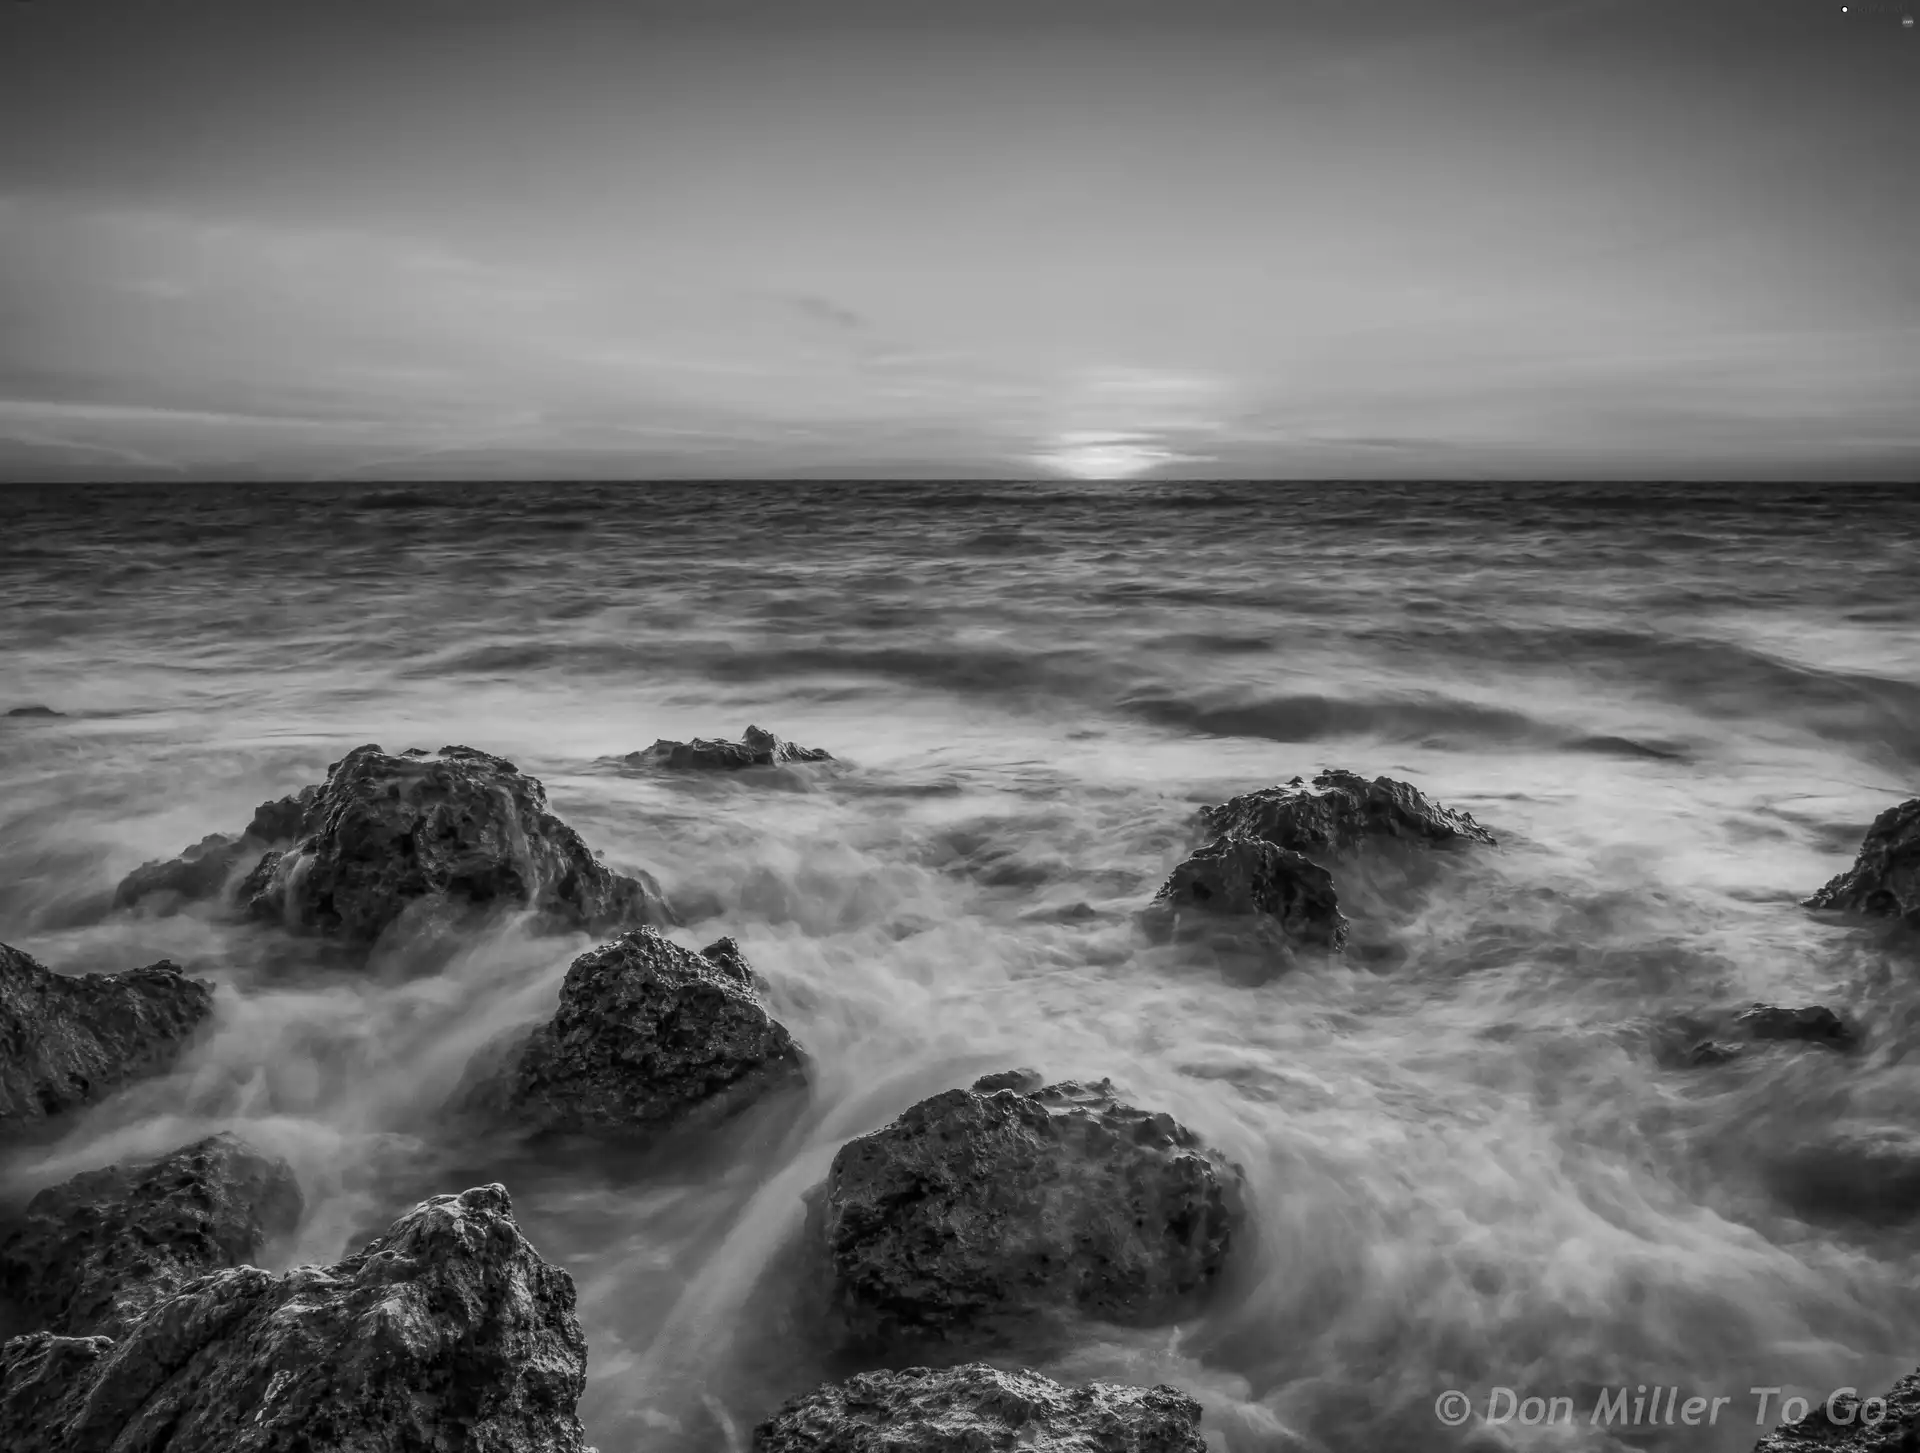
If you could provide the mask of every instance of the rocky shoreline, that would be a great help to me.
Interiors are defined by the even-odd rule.
[[[42,1191],[0,1235],[0,1290],[34,1325],[0,1347],[0,1446],[23,1453],[328,1449],[580,1453],[587,1445],[577,1414],[588,1359],[570,1277],[528,1243],[499,1184],[428,1198],[341,1262],[271,1274],[255,1265],[294,1234],[303,1206],[292,1168],[228,1134],[144,1162],[97,1168]],[[1248,1190],[1242,1171],[1165,1111],[1134,1105],[1109,1080],[1060,1082],[1016,1068],[923,1098],[881,1128],[846,1141],[804,1199],[808,1311],[847,1357],[924,1357],[927,1366],[868,1370],[794,1398],[754,1429],[760,1453],[927,1453],[1016,1448],[1201,1453],[1200,1404],[1173,1387],[1066,1386],[1032,1371],[977,1360],[1044,1343],[1050,1329],[1081,1317],[1122,1327],[1169,1327],[1205,1308],[1244,1239]],[[390,754],[368,744],[331,765],[325,782],[261,806],[249,825],[129,874],[114,899],[120,913],[169,913],[191,903],[362,950],[423,925],[472,935],[509,912],[540,928],[603,938],[569,967],[551,1018],[513,1031],[475,1055],[447,1117],[488,1133],[626,1143],[704,1131],[773,1096],[804,1093],[812,1061],[771,1011],[740,945],[725,937],[695,953],[661,934],[677,922],[665,891],[646,874],[613,872],[548,806],[542,784],[503,759],[464,746]],[[1191,849],[1141,916],[1164,939],[1201,929],[1251,935],[1279,955],[1340,955],[1348,937],[1340,884],[1369,859],[1496,849],[1491,831],[1402,782],[1332,770],[1201,809]],[[120,974],[67,977],[0,945],[0,1141],[41,1138],[184,1057],[215,1014],[213,987],[164,962]],[[1695,1072],[1764,1051],[1848,1056],[1874,1031],[1822,1007],[1750,1004],[1657,1027],[1651,1061]],[[1877,817],[1854,865],[1806,905],[1920,928],[1920,799]],[[1882,1423],[1830,1425],[1823,1409],[1762,1439],[1759,1453],[1805,1448],[1888,1450],[1920,1444],[1920,1373],[1894,1388]],[[833,759],[750,726],[741,741],[658,742],[627,765],[736,773]]]

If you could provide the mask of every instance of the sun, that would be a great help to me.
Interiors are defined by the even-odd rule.
[[[1054,471],[1072,478],[1088,480],[1116,480],[1137,477],[1173,457],[1167,450],[1143,443],[1130,436],[1070,436],[1037,457],[1039,462]]]

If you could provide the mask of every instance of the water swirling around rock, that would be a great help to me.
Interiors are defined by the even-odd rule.
[[[84,1108],[63,1139],[14,1149],[0,1173],[9,1204],[79,1173],[230,1131],[295,1168],[307,1212],[277,1264],[336,1262],[429,1195],[502,1180],[530,1243],[573,1276],[590,1355],[580,1417],[601,1453],[744,1450],[752,1427],[847,1365],[782,1333],[789,1251],[840,1146],[987,1072],[1021,1063],[1057,1080],[1109,1077],[1243,1169],[1248,1218],[1206,1307],[1172,1331],[1088,1322],[1033,1369],[1064,1383],[1173,1384],[1204,1406],[1203,1432],[1231,1453],[1471,1446],[1433,1420],[1437,1393],[1502,1385],[1551,1397],[1643,1382],[1740,1397],[1747,1424],[1685,1431],[1688,1452],[1752,1447],[1750,1387],[1883,1390],[1920,1361],[1920,1150],[1906,1040],[1920,1016],[1911,950],[1889,934],[1800,906],[1846,866],[1875,815],[1920,792],[1920,504],[1896,490],[1469,486],[766,486],[9,492],[0,556],[1,704],[61,712],[0,717],[0,938],[63,973],[124,971],[165,959],[215,985],[213,1017],[174,1062]],[[111,901],[127,872],[242,824],[367,741],[398,751],[462,742],[518,763],[609,871],[658,880],[686,921],[671,936],[689,950],[731,934],[808,1063],[807,1109],[748,1110],[691,1144],[582,1154],[448,1142],[440,1118],[482,1048],[553,1018],[566,970],[596,939],[504,925],[426,971],[342,972],[311,940],[192,905],[167,915]],[[1144,937],[1137,914],[1189,851],[1195,809],[1331,766],[1410,781],[1499,838],[1421,869],[1337,867],[1348,952],[1251,984],[1186,945]],[[1664,1066],[1658,1036],[1675,1018],[1722,1026],[1753,1003],[1826,1006],[1859,1031],[1847,1051],[1757,1038],[1723,1063]],[[751,722],[832,753],[833,763],[712,774],[620,767],[654,741],[729,737]],[[1583,1422],[1565,1447],[1612,1448]]]

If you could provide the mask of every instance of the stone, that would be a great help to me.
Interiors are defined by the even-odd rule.
[[[1169,1386],[1142,1388],[1101,1383],[1071,1388],[1029,1370],[1006,1370],[976,1363],[940,1370],[913,1368],[897,1372],[868,1372],[792,1400],[754,1430],[754,1453],[1052,1453],[1205,1453],[1199,1403]]]
[[[658,740],[650,747],[620,759],[632,766],[657,766],[680,770],[736,770],[747,768],[834,760],[825,750],[800,747],[756,726],[749,725],[739,742],[697,738],[689,742]]]
[[[282,1453],[298,1449],[353,1449],[357,1453],[585,1453],[576,1405],[583,1388],[587,1353],[568,1273],[543,1261],[515,1224],[505,1188],[494,1184],[422,1202],[358,1254],[330,1267],[300,1267],[279,1276],[251,1266],[218,1271],[188,1283],[132,1326],[122,1338],[69,1338],[42,1331],[15,1338],[0,1349],[0,1446],[12,1453]]]
[[[93,1170],[38,1193],[28,1205],[22,1225],[0,1242],[0,1287],[41,1326],[65,1336],[121,1335],[153,1306],[199,1275],[257,1260],[265,1247],[295,1232],[303,1205],[292,1170],[284,1160],[268,1159],[232,1135],[222,1134],[191,1144],[153,1162]]]
[[[986,1342],[1045,1329],[1075,1315],[1136,1327],[1168,1323],[1198,1308],[1220,1275],[1240,1212],[1241,1174],[1169,1116],[1122,1104],[1109,1081],[1034,1086],[1031,1072],[1015,1072],[921,1100],[888,1126],[843,1145],[809,1208],[809,1237],[825,1255],[830,1323],[843,1342],[886,1347],[917,1342]]]
[[[94,1102],[123,1085],[166,1070],[213,1012],[213,985],[186,977],[178,967],[166,961],[116,974],[58,975],[21,951],[0,944],[0,1137],[41,1130],[49,1119]]]
[[[1886,810],[1876,817],[1867,832],[1854,864],[1817,891],[1804,905],[1810,909],[1843,911],[1901,920],[1909,927],[1920,928],[1920,797]]]
[[[1810,1006],[1792,1009],[1758,1002],[1734,1017],[1733,1028],[1753,1040],[1806,1042],[1836,1049],[1850,1049],[1857,1043],[1857,1035],[1853,1027],[1825,1006]]]
[[[484,1050],[459,1107],[538,1135],[575,1134],[620,1139],[646,1139],[670,1129],[718,1123],[778,1088],[803,1084],[805,1059],[786,1029],[768,1013],[753,985],[753,975],[732,939],[723,939],[697,954],[643,928],[583,954],[569,967],[553,1020],[513,1039],[500,1066],[490,1067]]]
[[[1696,1067],[1724,1063],[1741,1057],[1755,1044],[1771,1042],[1803,1043],[1847,1053],[1859,1044],[1859,1033],[1848,1021],[1824,1006],[1808,1006],[1792,1009],[1757,1002],[1736,1013],[1705,1017],[1679,1016],[1656,1028],[1655,1058],[1670,1067]]]
[[[1312,858],[1343,855],[1372,841],[1388,840],[1428,845],[1495,844],[1496,838],[1467,813],[1446,808],[1404,782],[1382,776],[1369,781],[1355,773],[1336,769],[1319,772],[1310,786],[1297,777],[1287,785],[1258,790],[1200,810],[1200,820],[1209,835],[1242,834]]]
[[[459,745],[392,756],[367,744],[334,763],[307,812],[300,840],[248,876],[245,889],[250,914],[297,930],[369,946],[409,908],[442,906],[457,912],[532,910],[543,928],[594,933],[671,918],[657,882],[617,874],[601,864],[575,831],[550,812],[542,784],[499,757]]]
[[[150,862],[133,871],[115,888],[114,907],[127,909],[149,899],[160,899],[165,907],[218,897],[238,871],[271,846],[289,844],[297,837],[318,790],[310,785],[299,793],[259,805],[250,824],[237,836],[212,833],[171,860]]]
[[[1920,1446],[1920,1371],[1900,1378],[1871,1411],[1883,1414],[1868,1424],[1864,1398],[1844,1397],[1833,1399],[1834,1417],[1829,1417],[1826,1401],[1817,1402],[1799,1421],[1782,1425],[1755,1445],[1755,1453],[1909,1453]]]
[[[1257,916],[1274,924],[1289,943],[1337,951],[1345,946],[1348,928],[1330,873],[1301,854],[1250,836],[1237,834],[1220,837],[1198,849],[1176,867],[1154,898],[1150,911],[1160,917],[1200,914],[1212,918],[1246,918]]]

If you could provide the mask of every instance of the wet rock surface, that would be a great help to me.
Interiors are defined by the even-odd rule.
[[[1466,813],[1446,808],[1404,782],[1384,777],[1368,780],[1356,773],[1335,769],[1321,772],[1308,784],[1297,778],[1287,785],[1258,790],[1200,810],[1199,818],[1209,835],[1245,835],[1309,857],[1342,855],[1370,842],[1395,841],[1430,845],[1495,844],[1495,836]]]
[[[466,1449],[498,1453],[582,1453],[583,1439],[575,1408],[583,1386],[587,1352],[568,1274],[544,1262],[515,1226],[506,1190],[494,1184],[423,1202],[357,1255],[330,1267],[302,1267],[278,1276],[251,1266],[216,1272],[188,1284],[116,1340],[37,1333],[13,1339],[0,1352],[0,1446],[12,1453],[90,1453],[142,1449],[184,1453],[285,1453],[289,1450],[351,1448],[363,1453]]]
[[[157,900],[162,907],[217,897],[236,873],[270,847],[290,844],[300,833],[301,827],[319,789],[311,786],[296,794],[262,804],[239,836],[213,833],[172,859],[147,863],[124,878],[115,890],[114,907],[128,908],[149,900]]]
[[[1830,1453],[1910,1453],[1920,1446],[1920,1372],[1901,1378],[1880,1400],[1884,1415],[1870,1424],[1866,1422],[1865,1398],[1837,1398],[1833,1404],[1834,1417],[1829,1417],[1825,1403],[1811,1408],[1805,1417],[1794,1423],[1784,1424],[1756,1444],[1755,1453],[1811,1453],[1815,1450],[1826,1450]]]
[[[827,751],[798,746],[751,724],[738,742],[721,739],[695,739],[687,743],[660,739],[643,751],[632,753],[620,760],[631,766],[655,766],[678,770],[728,771],[748,768],[834,760]]]
[[[1853,912],[1876,917],[1901,919],[1908,927],[1920,929],[1920,797],[1886,810],[1875,818],[1865,836],[1853,866],[1831,880],[1806,901],[1807,908]]]
[[[1348,929],[1330,873],[1303,855],[1246,835],[1227,835],[1204,845],[1177,866],[1155,896],[1149,911],[1154,920],[1178,926],[1180,919],[1190,914],[1209,919],[1260,918],[1269,921],[1289,943],[1338,950],[1345,945]]]
[[[754,1453],[1028,1453],[1204,1453],[1199,1403],[1170,1387],[1139,1388],[1099,1383],[1070,1388],[1034,1372],[972,1364],[941,1370],[923,1368],[863,1374],[792,1400],[754,1431]]]
[[[246,879],[247,908],[255,916],[355,944],[370,944],[412,907],[457,911],[532,909],[546,927],[597,933],[624,926],[670,921],[664,898],[653,880],[616,874],[599,862],[576,832],[550,812],[543,785],[502,758],[456,745],[431,754],[416,748],[396,757],[367,744],[334,764],[307,811],[300,840]]]
[[[886,1127],[843,1145],[810,1208],[809,1235],[825,1251],[831,1324],[844,1342],[890,1347],[901,1343],[986,1341],[1030,1332],[1071,1314],[1140,1327],[1174,1320],[1195,1308],[1222,1272],[1240,1205],[1240,1175],[1169,1116],[1124,1105],[1109,1082],[1039,1086],[1033,1073],[1017,1070],[923,1100]]]
[[[213,985],[187,977],[167,961],[113,975],[58,975],[19,950],[0,944],[0,1137],[36,1131],[52,1118],[98,1100],[124,1084],[165,1070],[213,1011]]]
[[[1756,1002],[1743,1010],[1714,1018],[1680,1017],[1662,1026],[1656,1037],[1656,1057],[1664,1064],[1693,1067],[1724,1063],[1740,1057],[1752,1046],[1765,1043],[1802,1043],[1845,1053],[1857,1047],[1861,1036],[1852,1024],[1827,1007],[1818,1005],[1790,1008]]]
[[[19,1227],[0,1240],[0,1287],[42,1327],[65,1336],[120,1335],[146,1312],[199,1275],[257,1260],[265,1247],[295,1231],[303,1204],[290,1166],[264,1156],[231,1135],[218,1135],[185,1147],[155,1161],[92,1170],[34,1196]]]
[[[754,988],[753,975],[733,940],[724,938],[697,954],[643,928],[583,954],[568,970],[554,1019],[483,1055],[456,1108],[536,1134],[584,1134],[619,1139],[644,1139],[674,1128],[714,1124],[771,1092],[804,1083],[804,1057],[784,1026],[770,1016]]]

